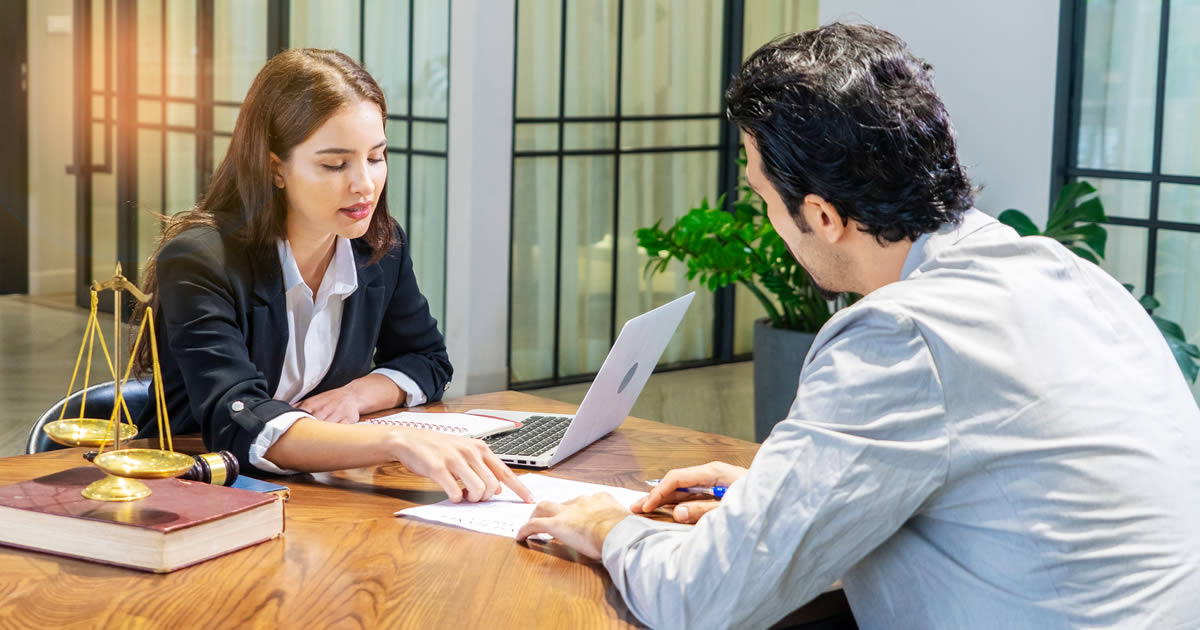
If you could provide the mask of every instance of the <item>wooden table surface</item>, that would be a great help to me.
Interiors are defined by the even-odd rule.
[[[283,537],[162,576],[0,546],[0,627],[140,627],[419,628],[540,627],[567,628],[629,627],[639,624],[622,601],[602,565],[581,558],[557,542],[527,547],[510,539],[393,516],[395,510],[445,499],[437,484],[411,474],[398,464],[276,479],[291,489]],[[619,429],[543,474],[644,490],[644,479],[661,477],[669,469],[719,460],[748,467],[757,448],[755,443],[629,417]],[[576,406],[515,392],[469,396],[426,406],[427,410],[465,411],[472,408],[520,409],[573,414]],[[12,483],[81,465],[83,449],[71,449],[0,459],[0,484]],[[843,600],[832,604],[818,600],[789,619],[793,622],[820,618],[845,605]],[[182,437],[176,440],[178,450],[201,453],[199,438]]]

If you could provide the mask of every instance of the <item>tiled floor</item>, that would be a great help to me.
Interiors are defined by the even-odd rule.
[[[25,296],[0,296],[0,456],[21,454],[31,425],[46,408],[66,395],[87,320],[87,312],[74,307],[71,296],[32,298]],[[752,363],[747,362],[656,374],[649,380],[632,413],[636,416],[752,440],[753,406]],[[577,384],[528,392],[576,404],[581,401],[589,385]],[[94,352],[92,381],[110,380],[98,345]],[[112,337],[111,316],[100,314],[105,337]]]

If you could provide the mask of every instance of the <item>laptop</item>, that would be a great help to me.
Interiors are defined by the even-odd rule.
[[[486,444],[507,464],[541,468],[551,467],[616,429],[627,416],[682,319],[694,296],[693,292],[629,320],[623,327],[575,415],[559,415],[535,412],[477,409],[468,412],[514,420],[523,423],[519,429],[485,438]]]

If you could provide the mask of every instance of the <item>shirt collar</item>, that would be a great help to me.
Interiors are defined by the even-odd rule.
[[[990,225],[997,223],[994,219],[976,208],[970,208],[963,215],[959,222],[945,225],[935,232],[923,234],[914,242],[906,259],[901,274],[901,279],[906,279],[911,275],[923,264],[932,259],[939,253],[947,248],[952,246],[967,236]]]
[[[347,297],[358,288],[358,278],[357,267],[351,244],[346,237],[337,236],[334,255],[321,282],[321,291],[329,295]],[[283,275],[284,292],[305,284],[288,239],[280,239],[277,244]]]
[[[338,236],[334,257],[329,268],[333,275],[333,295],[349,296],[358,288],[358,278],[357,267],[351,244],[348,238]],[[327,271],[326,280],[330,279]]]

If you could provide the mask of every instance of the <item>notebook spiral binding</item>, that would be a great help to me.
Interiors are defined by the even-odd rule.
[[[382,424],[430,430],[444,433],[461,435],[469,433],[468,429],[461,426],[434,424],[412,421],[401,421],[380,418],[376,419],[372,419],[365,421],[374,424]]]

